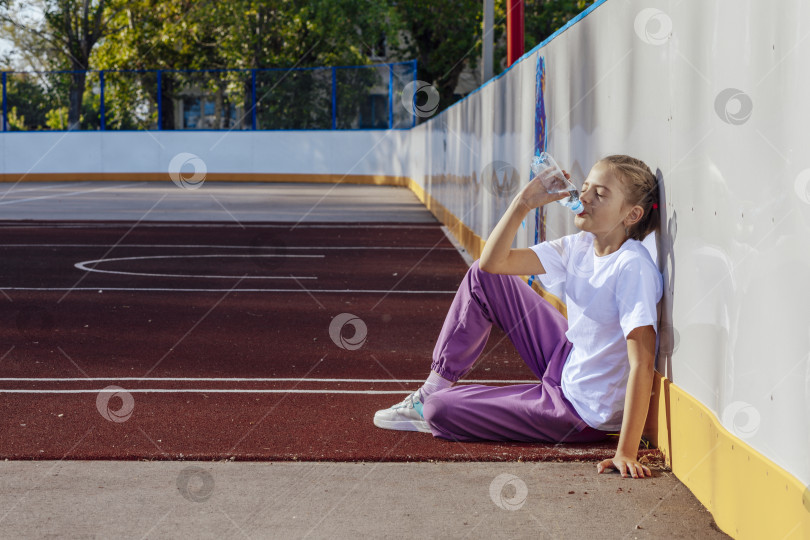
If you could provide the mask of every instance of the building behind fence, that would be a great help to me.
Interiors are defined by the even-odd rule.
[[[415,110],[401,105],[400,98],[407,85],[417,81],[416,60],[361,66],[342,66],[286,69],[150,70],[104,70],[32,72],[2,72],[2,131],[68,130],[269,130],[314,129],[408,129],[416,124]],[[84,87],[80,100],[76,89]],[[78,118],[72,126],[69,118]]]

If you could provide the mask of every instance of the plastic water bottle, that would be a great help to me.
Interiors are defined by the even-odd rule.
[[[577,214],[581,213],[584,209],[584,207],[578,196],[578,192],[575,188],[569,191],[569,197],[565,199],[558,200],[557,202],[570,209],[573,213]]]
[[[546,173],[542,179],[544,185],[549,193],[556,193],[569,192],[569,197],[556,201],[566,207],[576,214],[581,213],[584,209],[578,195],[578,191],[574,185],[567,179],[551,155],[545,152],[543,152],[534,156],[530,167],[534,178],[545,172]],[[551,169],[547,173],[547,169]]]

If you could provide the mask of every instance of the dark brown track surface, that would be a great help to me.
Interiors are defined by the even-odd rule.
[[[458,443],[435,439],[430,434],[382,430],[371,424],[374,412],[399,401],[428,375],[433,348],[446,313],[467,266],[437,224],[264,223],[240,226],[234,223],[136,223],[16,222],[0,224],[0,390],[0,459],[133,459],[393,461],[473,461],[602,459],[613,455],[615,440],[600,444]],[[533,380],[533,376],[502,331],[495,327],[483,354],[465,380]],[[341,313],[352,313],[367,326],[366,341],[356,351],[339,347],[329,336],[330,321]],[[100,390],[112,384],[124,388],[135,401],[131,416],[121,423],[106,419],[96,405]],[[123,378],[243,378],[249,381],[130,380]],[[87,264],[88,268],[133,274],[87,272],[73,266],[85,260],[140,258]],[[309,389],[387,391],[396,393],[300,393]],[[66,378],[70,381],[16,381],[12,378]],[[311,381],[315,379],[372,379],[376,382]],[[109,401],[111,411],[120,409],[122,402],[117,396]],[[87,390],[82,393],[39,393],[46,390]],[[307,379],[288,381],[256,381],[276,378]],[[642,450],[640,454],[659,456],[656,450]],[[352,338],[351,326],[345,327],[344,338]],[[228,389],[264,391],[221,393]],[[35,390],[30,393],[10,393],[14,389]],[[282,254],[314,257],[282,258]]]

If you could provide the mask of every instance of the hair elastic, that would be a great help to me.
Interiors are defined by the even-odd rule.
[[[658,204],[657,203],[653,203],[653,206],[652,204],[653,209],[657,209],[658,208]]]

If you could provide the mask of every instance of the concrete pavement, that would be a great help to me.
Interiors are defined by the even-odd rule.
[[[654,468],[654,477],[643,479],[623,478],[616,472],[597,474],[594,463],[295,463],[187,462],[20,461],[0,463],[0,538],[135,538],[511,538],[557,539],[604,538],[728,538],[717,530],[710,514],[669,471]]]

